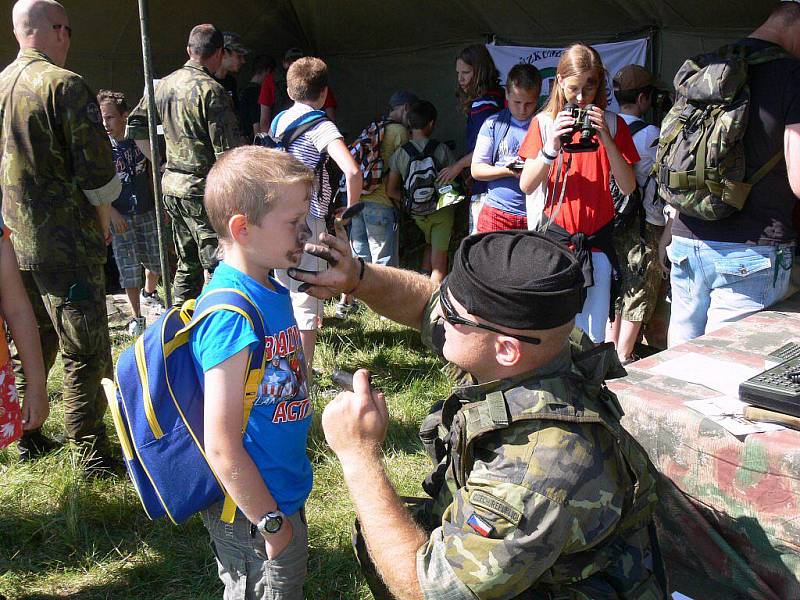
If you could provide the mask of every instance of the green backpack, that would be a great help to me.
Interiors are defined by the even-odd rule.
[[[783,156],[782,150],[763,165],[746,182],[743,139],[748,121],[750,94],[748,83],[748,67],[789,56],[778,46],[755,51],[741,45],[729,45],[715,52],[694,57],[686,61],[675,76],[676,101],[662,123],[656,159],[653,170],[661,197],[682,214],[709,221],[722,219],[742,209],[752,187],[777,165]]]

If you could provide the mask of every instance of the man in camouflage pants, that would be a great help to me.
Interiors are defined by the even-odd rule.
[[[187,51],[190,58],[181,68],[164,78],[155,89],[156,106],[164,131],[166,146],[166,167],[162,182],[165,208],[171,218],[178,265],[173,284],[173,304],[179,306],[183,301],[197,297],[217,263],[217,237],[210,224],[202,200],[207,174],[219,154],[243,143],[229,95],[211,73],[218,70],[222,59],[224,39],[222,34],[214,25],[204,24],[193,28],[189,36]],[[147,140],[147,99],[143,99],[129,115],[126,136],[138,141]],[[140,146],[149,156],[149,146]]]
[[[422,485],[430,498],[403,503],[389,482],[380,454],[389,421],[384,395],[371,389],[366,370],[355,373],[354,392],[343,392],[325,408],[321,422],[328,442],[338,457],[358,518],[353,537],[357,554],[375,598],[456,600],[528,598],[587,600],[665,600],[666,586],[652,516],[657,499],[655,469],[642,449],[620,425],[621,408],[603,380],[625,374],[612,347],[596,347],[573,323],[583,303],[583,275],[572,252],[534,232],[500,231],[466,237],[455,255],[452,272],[439,289],[422,275],[353,259],[341,226],[336,237],[324,236],[322,244],[306,244],[306,250],[327,259],[332,267],[318,275],[293,269],[290,275],[309,284],[308,293],[322,297],[349,290],[379,313],[421,331],[424,344],[474,377],[475,385],[460,385],[427,417],[419,434],[436,467]]]
[[[103,416],[107,404],[99,381],[112,373],[105,296],[104,268],[111,202],[117,198],[121,190],[95,96],[80,76],[64,69],[72,32],[63,5],[51,0],[20,0],[13,7],[13,28],[21,50],[16,59],[0,75],[0,111],[3,135],[0,144],[0,185],[2,189],[4,219],[11,230],[21,272],[38,324],[45,364],[48,373],[60,348],[64,365],[63,394],[67,437],[95,452],[88,467],[104,468],[110,465]],[[26,433],[19,444],[21,458],[30,459],[55,445],[37,430]],[[18,367],[19,389],[24,392],[23,371]]]

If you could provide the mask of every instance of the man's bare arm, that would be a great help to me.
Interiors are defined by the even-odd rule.
[[[394,321],[421,330],[424,309],[437,286],[428,278],[411,271],[365,263],[363,277],[360,281],[360,262],[352,256],[344,226],[338,221],[336,227],[337,237],[321,233],[319,243],[306,243],[306,251],[324,259],[329,263],[329,269],[315,274],[297,269],[289,269],[289,276],[311,285],[302,290],[317,298],[329,298],[342,293],[350,293],[362,300],[374,311]]]
[[[784,150],[789,182],[792,191],[797,198],[800,198],[800,123],[786,126],[784,136]]]

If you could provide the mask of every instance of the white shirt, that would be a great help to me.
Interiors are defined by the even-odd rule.
[[[644,189],[643,200],[646,217],[646,221],[654,225],[663,226],[665,222],[663,212],[664,203],[656,195],[656,183],[653,177],[647,182],[656,159],[657,145],[656,141],[660,134],[660,129],[653,125],[648,125],[633,136],[634,143],[641,160],[634,165],[637,182],[640,187],[648,186]],[[632,122],[643,119],[631,115],[619,113],[623,120],[630,126]]]

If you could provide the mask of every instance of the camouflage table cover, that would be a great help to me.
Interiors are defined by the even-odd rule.
[[[684,401],[718,397],[720,393],[698,385],[649,372],[655,366],[690,351],[763,369],[765,356],[791,340],[800,342],[800,292],[783,303],[692,341],[660,353],[628,367],[628,377],[610,382],[609,387],[616,392],[626,413],[623,424],[644,447],[662,475],[658,524],[671,587],[698,600],[726,599],[785,600],[800,599],[800,431],[790,429],[750,435],[740,439],[684,405]]]

